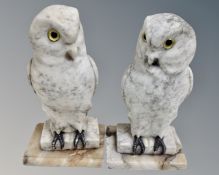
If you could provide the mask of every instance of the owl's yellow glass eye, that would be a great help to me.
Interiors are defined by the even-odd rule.
[[[169,39],[167,39],[164,43],[164,48],[166,49],[170,49],[174,46],[175,42],[175,40]]]
[[[147,41],[146,33],[143,33],[142,38],[144,42],[148,42]]]
[[[53,29],[49,29],[48,32],[48,39],[52,42],[57,42],[60,38],[61,37],[59,32],[57,30]]]

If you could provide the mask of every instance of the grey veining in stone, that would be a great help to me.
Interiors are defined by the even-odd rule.
[[[126,153],[131,154],[132,152],[133,137],[132,137],[131,133],[130,124],[117,124],[117,130],[116,135],[117,133],[116,142],[116,147],[118,152],[121,153]],[[163,130],[163,131],[160,136],[162,138],[164,138],[164,142],[166,146],[166,150],[165,154],[172,155],[176,154],[177,153],[182,149],[182,146],[178,136],[174,128],[175,127],[170,126]],[[144,144],[146,148],[144,154],[159,154],[160,152],[159,150],[155,152],[154,152],[153,148],[154,146],[154,138],[152,137],[144,137],[143,140]]]
[[[150,137],[160,135],[172,122],[177,116],[178,110],[180,105],[191,92],[193,87],[193,73],[189,66],[194,56],[196,48],[196,38],[195,33],[191,26],[184,20],[180,17],[174,14],[166,13],[158,14],[146,17],[138,39],[136,50],[136,54],[134,59],[134,63],[129,66],[123,77],[122,84],[122,92],[125,103],[128,109],[128,114],[131,124],[131,131],[132,135]],[[172,40],[172,44],[170,48],[165,45],[167,40]]]
[[[40,99],[42,103],[42,107],[49,119],[50,130],[52,134],[55,132],[59,134],[62,131],[66,133],[77,130],[80,132],[87,129],[87,114],[92,105],[91,100],[96,88],[98,81],[98,71],[94,60],[87,54],[83,30],[80,20],[79,14],[77,8],[61,5],[52,5],[42,10],[34,19],[31,25],[29,33],[29,38],[30,38],[33,50],[33,56],[28,66],[28,77],[35,93]],[[60,38],[54,42],[49,39],[49,31],[54,30],[60,34]]]
[[[100,144],[99,133],[99,128],[97,119],[92,117],[87,117],[87,121],[86,128],[87,128],[85,133],[86,141],[86,147],[84,148],[98,148]],[[53,141],[53,136],[50,131],[50,122],[48,119],[44,124],[44,125],[41,137],[40,142],[41,149],[49,151],[53,150],[51,145],[52,139]],[[74,131],[73,133],[68,133],[64,134],[64,138],[65,144],[64,148],[61,150],[69,150],[74,149],[73,140],[75,136],[75,135]],[[60,145],[57,145],[57,149],[55,150],[60,150]],[[79,145],[79,150],[81,147],[81,145]]]

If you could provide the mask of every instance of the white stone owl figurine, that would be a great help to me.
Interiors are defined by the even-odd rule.
[[[165,154],[166,147],[160,135],[164,129],[168,127],[177,116],[179,106],[191,92],[193,87],[193,74],[191,69],[189,66],[195,54],[196,48],[196,37],[193,28],[185,21],[180,17],[174,14],[167,13],[163,13],[146,17],[138,39],[134,63],[130,65],[128,69],[125,73],[122,82],[122,89],[123,97],[128,109],[128,115],[131,125],[131,133],[134,139],[132,150],[134,154],[143,154],[146,148],[142,140],[145,137],[154,137],[155,141],[154,147],[154,151],[161,150],[161,154]]]
[[[33,56],[28,67],[28,73],[30,82],[35,92],[42,102],[42,107],[50,120],[50,128],[53,138],[52,145],[55,150],[56,146],[56,143],[59,142],[62,149],[64,146],[64,141],[63,136],[65,132],[76,132],[74,140],[75,148],[80,140],[85,147],[85,142],[86,120],[87,114],[91,106],[91,99],[94,94],[96,86],[98,82],[98,73],[96,65],[92,58],[87,54],[83,30],[80,20],[78,10],[75,8],[62,5],[52,5],[42,10],[34,19],[30,27],[29,36],[32,44],[33,52]]]

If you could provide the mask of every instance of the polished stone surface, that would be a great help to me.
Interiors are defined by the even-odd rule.
[[[31,138],[28,146],[23,158],[23,161],[24,165],[41,166],[55,166],[76,167],[100,167],[102,164],[104,157],[104,146],[105,126],[103,125],[99,125],[100,139],[100,147],[96,149],[75,150],[53,151],[45,151],[40,149],[40,138],[42,131],[43,127],[43,123],[37,125],[33,134]]]
[[[191,26],[182,18],[176,14],[166,13],[161,13],[152,15],[146,17],[142,26],[137,43],[135,56],[132,64],[128,67],[122,79],[122,95],[128,111],[128,115],[131,125],[131,131],[132,135],[148,137],[160,135],[176,118],[178,113],[179,108],[184,100],[188,97],[192,90],[193,86],[193,74],[191,69],[189,66],[194,57],[196,49],[196,37],[195,32]],[[169,40],[171,44],[170,43],[169,48],[166,44]]]
[[[29,81],[34,91],[39,98],[42,104],[42,109],[50,120],[50,127],[51,133],[69,132],[87,130],[86,120],[88,111],[92,108],[92,98],[95,92],[98,82],[98,70],[94,60],[87,52],[85,42],[83,27],[81,23],[78,9],[76,8],[64,5],[51,5],[40,11],[34,18],[31,24],[29,32],[29,38],[31,42],[33,54],[30,62],[27,67]],[[56,41],[51,40],[51,32],[58,36]]]
[[[86,144],[86,148],[98,148],[100,143],[99,135],[99,131],[98,122],[97,118],[89,117],[87,117],[87,129],[85,132]],[[40,141],[40,145],[43,150],[52,150],[52,144],[53,137],[50,130],[49,124],[49,120],[47,120],[44,125],[41,138]],[[69,133],[65,133],[64,136],[65,145],[63,149],[63,150],[74,149],[74,146],[73,141],[75,136],[75,132],[67,132]],[[60,150],[60,146],[59,143],[57,143],[56,148],[56,150]],[[78,145],[78,147],[79,149],[81,145]]]
[[[117,142],[117,151],[120,153],[132,153],[133,138],[131,134],[131,131],[130,124],[118,124],[117,127],[117,134],[116,132],[117,138],[116,136]],[[173,155],[177,153],[182,149],[182,145],[176,132],[174,127],[173,126],[169,126],[164,130],[160,136],[162,138],[164,138],[164,142],[166,146],[166,154]],[[154,142],[154,138],[152,137],[143,137],[143,141],[146,148],[144,154],[159,154],[160,152],[160,150],[159,150],[155,152],[153,150]]]
[[[106,160],[108,168],[123,168],[127,169],[148,170],[176,170],[185,169],[187,165],[187,161],[185,155],[182,151],[179,152],[174,155],[161,155],[163,156],[155,155],[141,155],[141,156],[129,154],[121,154],[117,152],[116,145],[116,126],[111,126],[107,128],[106,149],[107,156],[107,160]]]

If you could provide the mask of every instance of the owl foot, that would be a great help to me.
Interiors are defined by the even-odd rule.
[[[80,133],[77,129],[75,132],[74,145],[74,147],[77,149],[79,141],[81,142],[82,146],[82,148],[85,148],[86,144],[85,137],[85,132],[83,129]]]
[[[64,147],[64,137],[63,136],[64,132],[60,132],[60,134],[59,134],[56,132],[54,132],[54,135],[52,143],[52,149],[55,150],[56,150],[56,145],[58,140],[60,144],[60,148],[63,149]]]
[[[138,137],[135,135],[134,138],[132,150],[133,150],[133,154],[136,155],[142,155],[145,151],[145,146],[142,139],[142,136]]]
[[[161,155],[165,154],[166,150],[166,146],[163,140],[163,138],[161,138],[158,136],[156,136],[155,139],[154,148],[154,152],[155,152],[160,148],[161,148],[160,155]]]

